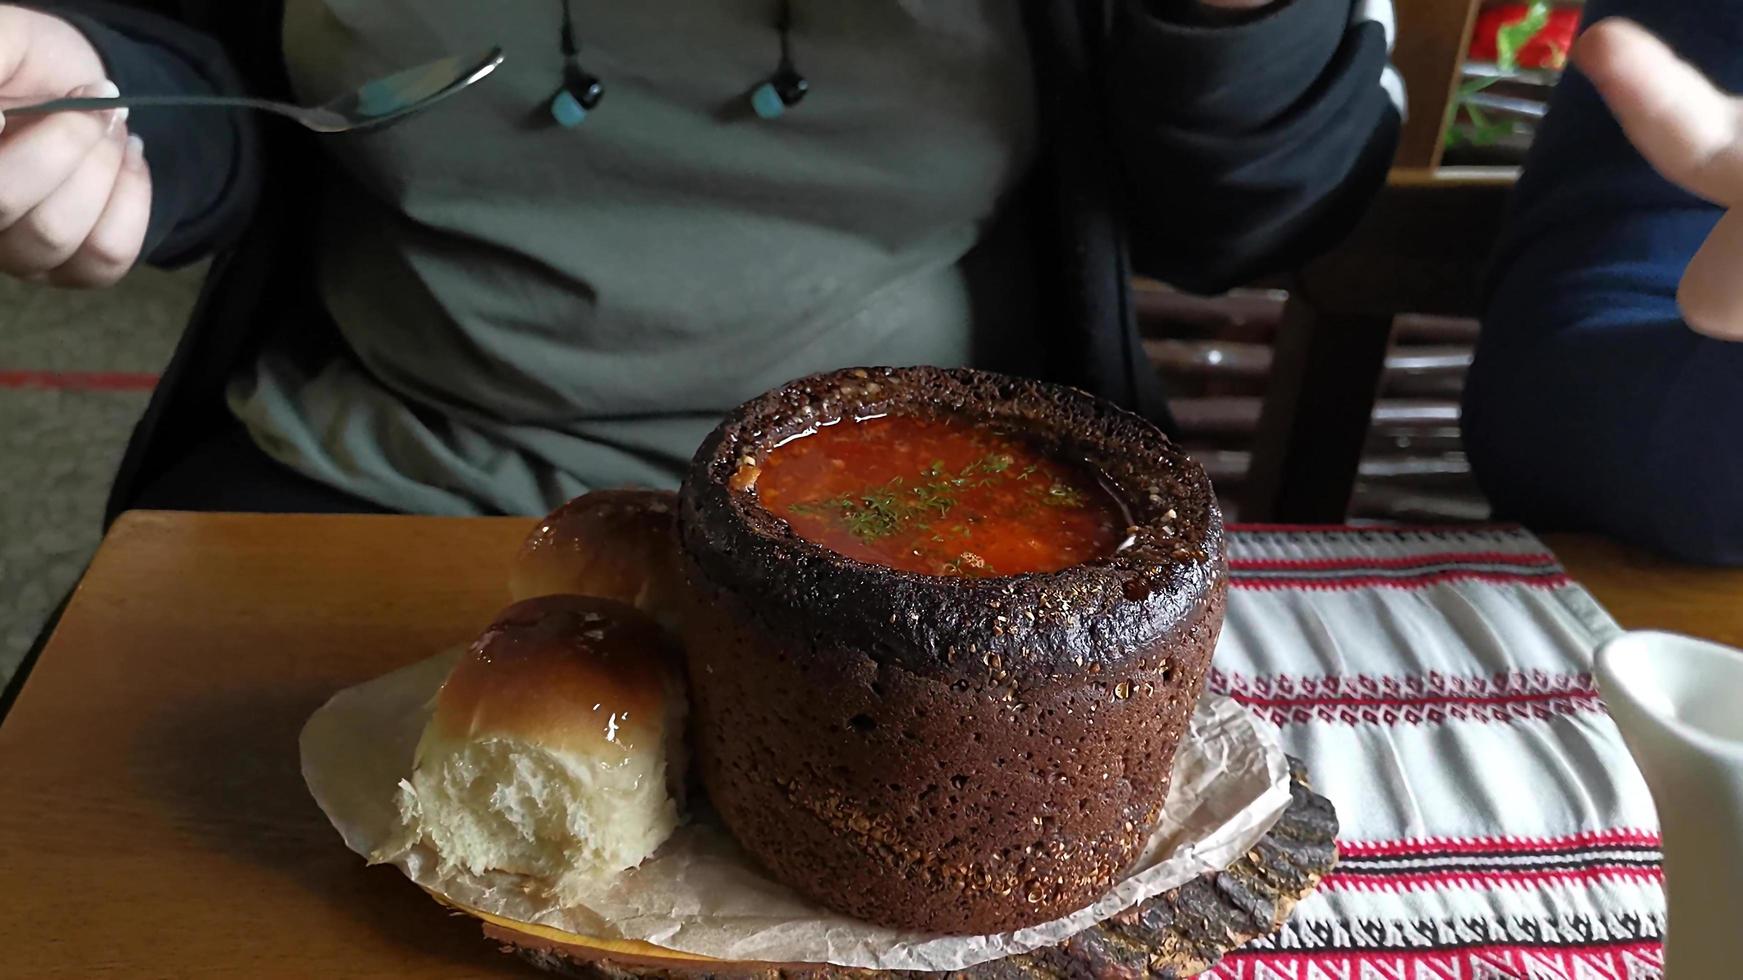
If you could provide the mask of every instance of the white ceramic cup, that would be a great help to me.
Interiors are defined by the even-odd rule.
[[[1743,976],[1743,650],[1663,632],[1629,632],[1608,641],[1596,653],[1596,676],[1600,691],[1652,793],[1661,823],[1668,909],[1665,977],[1669,980],[1702,980]]]

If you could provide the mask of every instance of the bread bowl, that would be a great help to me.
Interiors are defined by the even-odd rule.
[[[746,403],[728,416],[700,447],[680,493],[678,524],[684,567],[696,598],[682,625],[701,781],[721,818],[745,849],[774,876],[824,906],[881,924],[939,932],[994,933],[1048,920],[1088,904],[1117,879],[1149,832],[1167,793],[1171,761],[1200,693],[1223,616],[1226,577],[1221,516],[1205,473],[1149,422],[1077,390],[969,370],[866,367],[805,378]],[[1089,511],[1115,509],[1124,525],[1112,541],[1057,534],[1053,543],[1090,540],[1092,553],[1071,552],[1071,562],[1019,561],[1004,569],[860,554],[794,519],[821,514],[849,529],[892,489],[900,495],[965,478],[960,462],[916,455],[913,446],[953,447],[952,436],[917,432],[934,422],[1013,463],[968,471],[970,481],[1014,479],[1023,459],[1042,457]],[[783,503],[765,506],[758,485],[787,466],[781,459],[820,434],[851,446],[855,429],[913,424],[889,449],[920,483],[895,484],[864,463],[865,488],[844,493],[824,474],[809,497],[787,485]],[[900,533],[918,542],[921,509],[892,504]],[[946,509],[962,516],[969,505],[961,494]],[[873,532],[892,526],[875,514]]]

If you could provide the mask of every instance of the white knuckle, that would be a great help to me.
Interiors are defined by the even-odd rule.
[[[98,235],[88,240],[80,252],[80,258],[100,266],[124,272],[133,265],[138,255],[139,243],[118,238],[113,235]]]
[[[15,226],[15,230],[24,234],[26,247],[32,252],[44,254],[49,257],[63,257],[76,249],[83,233],[67,222],[51,215],[43,215],[40,210],[26,217]]]
[[[9,192],[4,181],[0,179],[0,228],[7,228],[19,221],[31,208],[35,202],[25,200],[15,191]]]

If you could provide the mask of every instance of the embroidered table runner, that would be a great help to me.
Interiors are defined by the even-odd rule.
[[[1231,585],[1228,617],[1209,683],[1279,725],[1286,750],[1304,760],[1313,783],[1339,810],[1341,864],[1277,935],[1230,955],[1206,976],[1235,980],[1318,978],[1589,980],[1659,976],[1664,909],[1657,824],[1649,793],[1596,691],[1591,672],[1592,650],[1619,628],[1535,537],[1519,529],[1303,528],[1236,524],[1230,536]]]

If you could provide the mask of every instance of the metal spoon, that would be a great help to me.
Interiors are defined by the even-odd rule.
[[[126,107],[207,107],[256,109],[286,116],[317,133],[339,133],[387,125],[420,111],[468,87],[492,73],[505,59],[499,46],[481,56],[469,58],[451,56],[369,82],[322,105],[309,107],[248,97],[123,95],[115,98],[61,98],[3,110],[8,115],[115,109]]]

